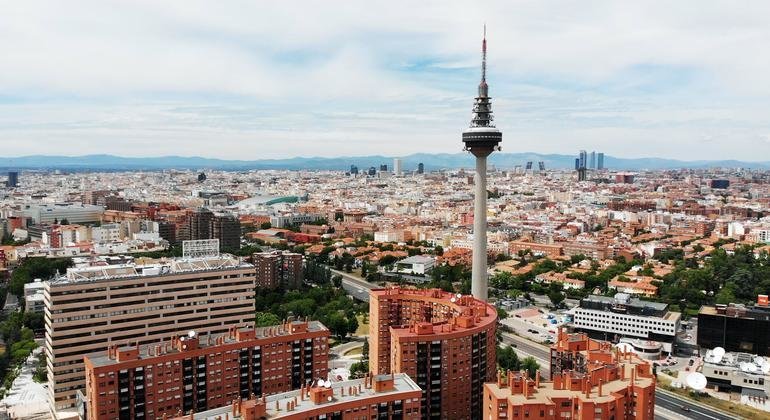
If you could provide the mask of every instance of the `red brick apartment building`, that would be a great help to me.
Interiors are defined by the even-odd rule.
[[[480,418],[484,382],[494,381],[496,366],[496,336],[497,312],[494,307],[471,296],[461,296],[435,289],[420,290],[393,288],[370,291],[370,369],[374,374],[405,373],[411,377],[422,390],[421,403],[421,412],[430,417],[475,419]]]
[[[233,326],[227,334],[199,336],[192,333],[157,344],[127,347],[110,346],[106,352],[91,354],[85,357],[88,418],[96,420],[117,419],[153,419],[180,414],[203,411],[229,405],[234,399],[280,393],[301,388],[316,378],[327,376],[329,330],[322,323],[296,321],[276,326],[252,329],[237,329]]]
[[[317,382],[294,391],[265,397],[246,400],[237,399],[231,405],[217,409],[172,418],[171,420],[221,420],[225,419],[254,420],[271,420],[275,419],[294,420],[320,419],[337,420],[381,419],[398,420],[415,420],[421,418],[420,407],[420,389],[409,376],[402,374],[381,375],[330,384]]]
[[[287,288],[296,288],[301,286],[304,274],[303,267],[303,255],[286,251],[282,252],[272,252],[254,253],[252,257],[256,273],[256,283],[258,288],[274,289],[282,285]]]
[[[650,364],[631,353],[621,353],[609,343],[589,339],[585,334],[563,334],[560,330],[558,340],[551,350],[552,382],[540,382],[539,375],[534,379],[528,378],[526,372],[515,372],[499,373],[496,382],[486,384],[484,388],[484,398],[483,419],[541,419],[553,420],[567,418],[579,420],[597,419],[608,420],[654,420],[655,383]]]

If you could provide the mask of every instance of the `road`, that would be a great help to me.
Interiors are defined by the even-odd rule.
[[[380,287],[370,283],[357,277],[345,272],[332,269],[331,272],[336,275],[340,275],[342,278],[342,287],[354,298],[365,302],[369,302],[369,290]]]
[[[702,404],[682,397],[664,390],[656,389],[656,418],[663,419],[677,420],[683,418],[692,419],[715,420],[730,420],[738,418],[706,407]],[[541,365],[541,373],[547,377],[550,376],[550,371],[543,366],[549,366],[550,350],[548,347],[509,333],[502,333],[502,343],[514,346],[520,356],[531,356],[538,360]],[[689,411],[682,409],[682,407],[686,407]]]

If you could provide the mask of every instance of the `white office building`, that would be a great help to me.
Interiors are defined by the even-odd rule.
[[[680,327],[681,313],[668,311],[668,305],[663,303],[643,301],[623,293],[619,293],[612,297],[592,295],[582,300],[579,306],[572,309],[573,323],[574,330],[585,332],[595,337],[617,342],[623,337],[642,339],[659,342],[663,345],[663,351],[669,353],[673,352],[673,344]]]
[[[75,224],[92,223],[100,221],[105,207],[93,205],[88,205],[77,203],[57,203],[55,204],[30,204],[25,206],[22,212],[24,217],[30,217],[35,224],[39,224],[46,223],[51,224],[65,220],[70,224]]]

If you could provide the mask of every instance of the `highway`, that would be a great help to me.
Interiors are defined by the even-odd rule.
[[[682,397],[664,390],[656,389],[656,418],[673,420],[684,419],[723,420],[731,420],[739,418],[706,407],[700,403]],[[520,357],[531,356],[535,358],[541,365],[541,373],[548,378],[550,375],[549,369],[544,367],[550,365],[550,350],[548,347],[509,333],[502,333],[502,341],[504,344],[513,345]]]
[[[369,290],[372,289],[378,288],[378,286],[361,279],[345,272],[332,269],[331,272],[335,275],[340,275],[342,278],[342,286],[350,296],[361,301],[368,302],[369,300]]]

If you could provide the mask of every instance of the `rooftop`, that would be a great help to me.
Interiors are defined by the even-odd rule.
[[[668,307],[666,303],[646,301],[637,298],[633,298],[624,293],[618,293],[613,297],[594,295],[590,295],[581,301],[581,308],[584,303],[596,303],[610,306],[615,305],[621,305],[629,308],[640,309],[647,309],[655,311],[666,311]]]
[[[230,333],[203,336],[199,336],[193,331],[178,336],[172,337],[170,341],[139,346],[138,352],[131,360],[149,359],[161,355],[171,355],[183,353],[187,348],[183,344],[195,339],[196,346],[190,346],[191,351],[194,347],[200,349],[274,337],[286,337],[295,334],[303,334],[307,332],[315,332],[328,331],[327,327],[318,321],[292,321],[282,324],[273,326],[252,328],[232,329]],[[90,354],[86,356],[95,367],[101,367],[121,363],[120,356],[115,357],[109,350]],[[114,350],[118,353],[132,351],[137,347],[122,346]]]
[[[184,273],[222,270],[254,267],[231,254],[221,254],[216,256],[192,258],[175,258],[145,259],[138,261],[131,259],[124,260],[120,263],[115,263],[108,257],[100,257],[77,265],[68,269],[64,275],[60,275],[49,281],[53,285],[59,285],[82,282],[89,282],[139,277],[156,277]]]
[[[383,396],[390,395],[396,396],[403,393],[421,392],[421,390],[413,380],[404,373],[391,375],[381,375],[371,378],[364,378],[333,383],[325,381],[319,386],[320,380],[308,388],[267,396],[260,400],[253,400],[241,402],[242,408],[247,408],[249,403],[264,406],[265,418],[270,419],[295,416],[303,412],[310,412],[316,409],[323,409],[324,405],[351,402],[364,404],[365,398],[376,397],[381,401]],[[196,420],[211,420],[222,419],[227,417],[236,418],[233,404],[191,415],[178,417],[177,419]],[[316,392],[328,397],[322,400],[314,399]],[[286,409],[289,404],[294,404],[290,410]],[[389,382],[384,386],[380,386],[381,382]]]

